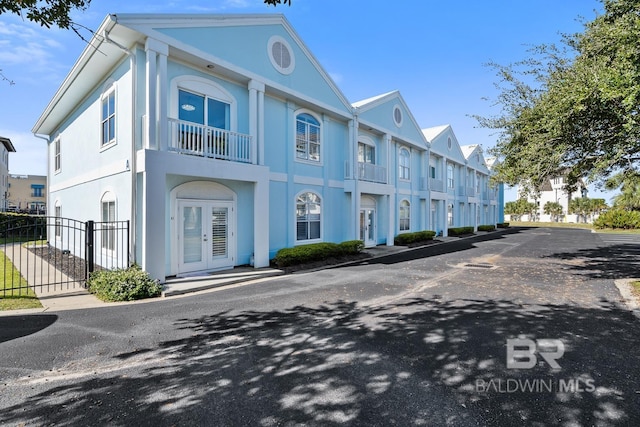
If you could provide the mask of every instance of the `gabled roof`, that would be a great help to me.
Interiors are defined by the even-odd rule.
[[[477,144],[472,144],[474,145],[464,145],[460,147],[466,159],[467,158],[468,159],[478,147],[481,147]]]
[[[116,66],[127,58],[127,51],[144,44],[149,38],[168,45],[170,58],[184,60],[203,70],[213,67],[219,75],[247,83],[254,79],[264,83],[267,89],[278,95],[292,99],[301,105],[312,105],[347,119],[351,117],[352,107],[335,83],[302,41],[283,14],[224,15],[206,14],[111,14],[106,17],[32,129],[34,133],[49,135],[67,118],[89,93],[95,89]],[[249,48],[260,49],[262,62],[268,61],[266,41],[273,35],[282,36],[296,53],[296,79],[294,75],[283,75],[271,67],[269,76],[260,69],[254,53],[249,53],[239,45],[233,50],[228,43],[207,43],[210,30],[222,40],[232,40]],[[246,28],[254,30],[250,37],[233,37],[230,33],[242,31]],[[296,89],[295,84],[313,88],[309,91]],[[144,67],[144,63],[138,63],[138,67]]]
[[[360,122],[381,132],[388,133],[395,138],[423,149],[427,149],[429,143],[424,137],[416,120],[401,94],[397,89],[396,90],[362,100],[352,104],[357,111]],[[394,116],[396,107],[401,110],[402,118],[400,125],[394,121]]]
[[[422,129],[423,134],[429,143],[431,143],[435,138],[446,130],[446,129],[451,127],[450,125],[446,124],[445,125],[441,125],[439,126]]]
[[[0,136],[0,143],[2,143],[9,152],[16,152],[16,150],[11,141],[9,138],[3,137]]]
[[[368,104],[372,104],[379,100],[380,100],[391,95],[395,93],[400,93],[397,91],[392,91],[383,94],[372,97],[359,101],[353,103],[352,106],[358,108],[364,107]]]

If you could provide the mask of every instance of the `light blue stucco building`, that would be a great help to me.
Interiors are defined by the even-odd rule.
[[[163,15],[129,14],[107,16],[32,130],[48,139],[49,207],[54,215],[85,220],[131,220],[131,251],[136,262],[160,281],[167,277],[248,264],[264,267],[280,248],[311,243],[362,239],[367,246],[392,245],[395,234],[430,229],[446,234],[448,227],[501,223],[501,187],[489,186],[490,169],[480,146],[460,146],[450,125],[422,130],[399,92],[395,91],[351,104],[282,15]]]

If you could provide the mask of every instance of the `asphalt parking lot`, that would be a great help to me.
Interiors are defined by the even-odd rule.
[[[639,322],[622,302],[614,280],[637,276],[639,239],[620,240],[582,230],[540,228],[511,230],[428,247],[337,268],[279,277],[266,282],[148,303],[0,318],[0,424],[7,425],[350,425],[499,425],[625,426],[640,425],[640,340],[637,333]]]

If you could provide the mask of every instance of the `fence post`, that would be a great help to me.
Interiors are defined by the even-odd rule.
[[[95,267],[94,254],[94,221],[90,220],[86,222],[85,234],[86,246],[85,251],[85,255],[87,267],[87,280],[89,274],[93,272]]]

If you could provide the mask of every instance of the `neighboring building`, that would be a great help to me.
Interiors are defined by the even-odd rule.
[[[9,178],[8,209],[13,211],[26,212],[37,214],[42,214],[46,213],[46,187],[47,177],[38,175],[17,175],[11,174]]]
[[[560,222],[578,222],[577,215],[569,213],[569,204],[573,198],[588,197],[588,192],[586,184],[580,179],[577,185],[577,190],[573,192],[568,192],[565,188],[566,182],[564,176],[558,176],[544,181],[539,193],[537,196],[525,192],[519,187],[517,193],[522,197],[526,197],[528,202],[535,203],[538,208],[537,218],[529,218],[529,215],[524,215],[521,220],[526,221],[532,220],[544,222],[551,222],[555,220],[551,215],[545,214],[544,207],[547,202],[554,202],[559,203],[562,207],[562,213],[557,220]]]
[[[280,248],[310,243],[362,239],[366,245],[392,244],[395,234],[428,229],[447,232],[447,223],[457,226],[501,223],[496,191],[488,189],[488,170],[480,147],[461,150],[451,128],[423,133],[399,92],[395,91],[350,104],[282,15],[108,15],[32,130],[49,138],[49,212],[57,216],[98,221],[131,220],[131,250],[135,259],[152,277],[163,280],[167,277],[252,263],[263,268]],[[453,205],[450,216],[446,204]]]
[[[0,137],[0,211],[6,211],[8,207],[7,195],[8,195],[9,180],[8,176],[9,170],[9,153],[16,151],[10,139],[5,137]]]

